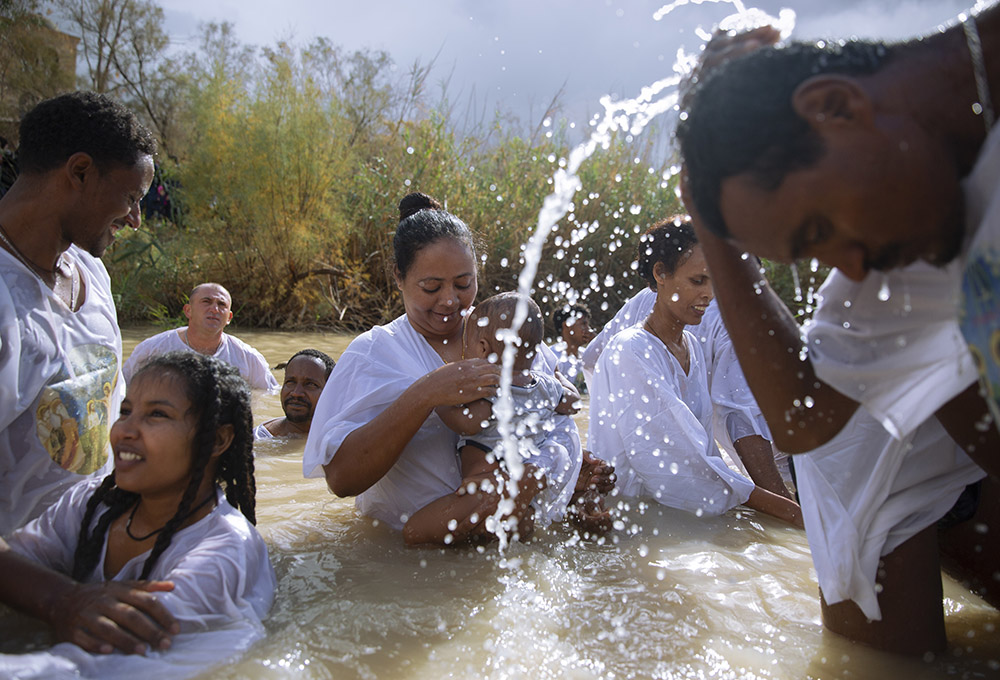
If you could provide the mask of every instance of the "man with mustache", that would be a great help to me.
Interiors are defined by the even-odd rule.
[[[261,353],[245,342],[223,332],[233,318],[231,294],[219,283],[201,283],[193,289],[183,311],[189,322],[188,326],[167,331],[148,338],[136,346],[123,368],[126,383],[130,381],[132,375],[148,357],[174,351],[194,351],[214,357],[236,367],[252,388],[274,392],[278,390],[278,385]]]
[[[334,360],[323,352],[313,349],[305,349],[296,353],[284,364],[279,364],[276,369],[285,368],[285,378],[281,388],[280,397],[285,417],[273,419],[258,426],[254,433],[255,439],[266,439],[274,437],[305,437],[309,432],[316,404],[329,377],[335,366]]]
[[[130,110],[106,95],[78,91],[41,102],[22,119],[19,131],[20,174],[0,200],[0,602],[51,625],[55,640],[73,642],[89,652],[143,653],[148,647],[165,650],[180,627],[154,593],[174,589],[170,582],[116,582],[84,584],[13,554],[2,537],[39,515],[66,490],[97,470],[107,470],[109,420],[117,415],[125,391],[120,377],[121,337],[108,274],[100,259],[122,227],[140,228],[140,201],[151,185],[156,141]]]

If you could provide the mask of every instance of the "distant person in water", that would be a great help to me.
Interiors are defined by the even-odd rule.
[[[277,365],[274,370],[284,369],[284,381],[281,386],[280,399],[284,417],[272,419],[260,425],[255,429],[254,438],[259,440],[275,437],[304,437],[308,435],[312,421],[315,408],[326,382],[335,366],[334,360],[323,352],[313,349],[305,349],[296,353],[285,363]]]
[[[123,372],[126,383],[148,357],[172,351],[193,351],[216,358],[236,367],[252,388],[276,392],[279,386],[261,353],[245,342],[224,332],[233,318],[231,294],[218,283],[201,283],[193,289],[183,311],[188,320],[188,326],[163,332],[146,339],[137,345],[123,367]]]
[[[594,334],[590,327],[590,311],[580,303],[562,307],[556,310],[552,317],[558,338],[552,349],[558,354],[557,370],[581,390],[585,389],[584,373],[581,361],[581,352],[593,338]]]

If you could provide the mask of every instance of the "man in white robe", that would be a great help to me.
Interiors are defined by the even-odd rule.
[[[224,331],[233,319],[231,295],[224,287],[216,283],[202,283],[193,289],[183,311],[189,322],[188,326],[166,331],[148,338],[137,345],[123,367],[123,371],[126,383],[130,381],[133,374],[147,358],[172,351],[195,351],[218,359],[235,367],[252,388],[275,393],[279,387],[262,354],[250,345]]]

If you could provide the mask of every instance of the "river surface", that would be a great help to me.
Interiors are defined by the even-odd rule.
[[[323,480],[302,478],[302,440],[275,440],[257,446],[258,527],[267,541],[279,581],[276,602],[267,622],[268,634],[239,664],[207,675],[222,678],[527,678],[1000,678],[1000,614],[945,576],[946,621],[951,653],[932,661],[913,661],[874,652],[822,630],[816,581],[805,533],[749,510],[733,511],[718,518],[699,518],[683,512],[634,502],[621,526],[603,541],[582,541],[565,526],[550,527],[499,555],[496,547],[441,550],[404,548],[400,534],[358,515],[351,500],[329,494]],[[338,358],[352,337],[334,334],[243,331],[233,332],[262,352],[271,366],[287,360],[296,350],[312,346]],[[277,395],[256,397],[255,424],[282,414]],[[124,356],[156,328],[125,329]],[[585,432],[586,410],[578,421]]]

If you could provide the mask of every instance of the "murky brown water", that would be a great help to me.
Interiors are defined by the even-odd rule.
[[[822,631],[816,584],[805,534],[749,511],[704,519],[658,507],[634,506],[623,528],[601,543],[581,542],[564,527],[549,528],[500,557],[495,548],[450,550],[405,549],[399,534],[357,515],[352,502],[329,495],[323,481],[301,478],[302,441],[262,443],[257,452],[258,526],[269,543],[279,582],[278,598],[267,623],[269,634],[240,664],[211,675],[228,678],[779,678],[877,678],[1000,677],[1000,614],[946,578],[947,631],[953,652],[929,664],[876,653]],[[272,366],[304,347],[316,347],[338,358],[351,337],[316,333],[237,332],[260,350]],[[255,405],[256,422],[282,414],[277,396],[264,396]],[[155,328],[125,330],[125,355]]]

